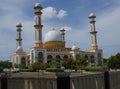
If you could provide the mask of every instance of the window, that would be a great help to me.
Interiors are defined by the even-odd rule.
[[[50,55],[48,55],[47,58],[48,60],[52,60],[54,58]]]
[[[43,62],[43,53],[41,52],[38,53],[38,57],[37,61],[39,62]]]
[[[102,57],[101,53],[98,53],[98,65],[102,65]]]
[[[85,55],[85,60],[86,58],[87,64],[89,62],[88,57],[89,56]]]
[[[56,58],[56,60],[60,60],[61,59],[59,55],[57,55]]]
[[[21,63],[24,68],[26,65],[26,58],[24,57],[21,58]]]
[[[93,63],[95,62],[95,59],[93,55],[89,58],[91,59],[90,62]]]

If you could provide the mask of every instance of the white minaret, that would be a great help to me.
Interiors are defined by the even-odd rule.
[[[34,15],[35,13],[35,26],[34,24],[35,30],[35,40],[34,47],[37,48],[41,48],[42,46],[42,29],[43,25],[41,25],[41,17],[42,11],[41,13],[42,8],[40,4],[38,3],[36,3],[34,7],[35,11]]]
[[[96,29],[95,28],[95,21],[96,23],[95,19],[96,17],[92,12],[89,16],[90,22],[89,20],[91,29],[90,33],[91,37],[91,47],[90,51],[94,51],[98,50],[97,39],[96,35],[97,33]]]
[[[65,42],[65,30],[64,29],[60,30],[61,32],[61,34],[63,42]]]
[[[16,40],[17,44],[17,50],[23,50],[22,47],[22,41],[21,34],[22,28],[21,30],[22,26],[21,23],[19,23],[15,26],[17,27],[16,32],[17,30],[17,36]]]

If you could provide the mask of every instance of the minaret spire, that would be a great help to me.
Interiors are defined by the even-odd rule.
[[[42,11],[41,13],[42,8],[40,4],[38,3],[36,3],[34,7],[35,11],[34,13],[35,15],[35,26],[34,24],[35,30],[35,40],[34,47],[41,48],[42,46],[42,29],[43,25],[41,25],[41,17]]]
[[[95,19],[96,17],[92,12],[89,16],[90,22],[89,20],[91,28],[90,34],[91,36],[91,47],[90,51],[94,51],[98,50],[97,39],[96,35],[97,33],[96,29],[95,28],[95,21],[96,23]]]
[[[63,43],[64,43],[64,48],[65,46],[65,29],[62,29],[60,30],[61,34]]]
[[[63,29],[60,30],[61,32],[63,42],[65,42],[65,30]]]
[[[21,30],[22,26],[21,23],[19,23],[15,26],[17,27],[16,32],[17,30],[17,36],[16,40],[17,44],[17,50],[23,50],[22,47],[22,41],[21,34],[22,28]]]

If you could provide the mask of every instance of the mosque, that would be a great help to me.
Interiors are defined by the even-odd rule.
[[[34,7],[35,11],[34,13],[35,15],[34,36],[35,40],[34,42],[34,46],[30,48],[29,52],[25,52],[22,47],[22,39],[21,35],[22,29],[22,24],[20,23],[19,22],[16,26],[17,36],[16,40],[17,46],[17,48],[13,55],[12,62],[13,62],[13,66],[21,64],[25,66],[29,66],[34,63],[37,62],[46,62],[44,63],[50,62],[54,60],[59,61],[63,61],[67,59],[70,59],[77,60],[76,57],[78,55],[85,57],[89,65],[99,65],[103,62],[102,61],[103,56],[102,58],[103,53],[101,48],[100,50],[97,44],[97,32],[95,28],[95,20],[96,16],[92,13],[89,15],[91,31],[90,30],[91,42],[91,46],[89,51],[83,51],[79,49],[79,48],[74,45],[70,48],[67,48],[65,44],[66,44],[65,35],[65,29],[58,31],[54,29],[50,30],[45,36],[44,41],[42,41],[42,29],[43,25],[41,23],[41,19],[42,11],[41,13],[42,8],[40,4],[38,3],[36,3]]]

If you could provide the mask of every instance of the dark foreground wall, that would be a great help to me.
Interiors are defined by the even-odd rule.
[[[50,78],[44,78],[46,77],[41,78],[37,78],[33,77],[35,78],[6,78],[8,80],[4,82],[2,81],[4,78],[1,78],[0,81],[1,82],[0,85],[0,89],[57,89],[57,81],[56,77]]]
[[[106,71],[102,73],[92,74],[80,76],[79,77],[77,76],[71,76],[70,80],[70,84],[71,88],[69,89],[120,89],[120,71],[116,71],[110,72]]]
[[[120,71],[115,71],[117,72],[106,72],[93,74],[83,75],[77,74],[73,73],[75,74],[63,73],[58,73],[54,76],[48,77],[44,77],[46,76],[42,77],[42,76],[38,78],[39,77],[34,78],[36,77],[27,78],[23,77],[25,78],[16,77],[12,78],[14,77],[0,77],[0,89],[120,89]]]

